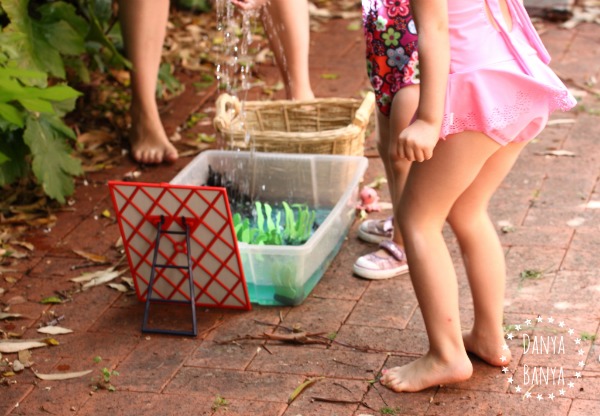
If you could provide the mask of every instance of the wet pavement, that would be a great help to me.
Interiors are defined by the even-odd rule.
[[[416,394],[394,394],[373,381],[383,368],[405,363],[427,351],[427,337],[409,276],[383,281],[365,281],[352,276],[352,264],[357,257],[374,249],[356,238],[357,219],[337,256],[309,297],[296,307],[271,307],[254,305],[251,312],[198,308],[198,337],[181,337],[140,333],[144,306],[136,298],[103,285],[75,294],[70,279],[104,267],[77,269],[90,262],[74,253],[73,249],[107,256],[113,264],[121,255],[115,247],[119,234],[106,183],[138,168],[127,159],[117,168],[90,174],[78,184],[72,208],[59,213],[57,224],[50,232],[35,231],[26,238],[36,246],[30,257],[16,262],[0,276],[2,310],[23,315],[22,319],[1,320],[0,328],[6,332],[24,332],[23,339],[44,338],[35,329],[55,317],[64,316],[59,325],[74,330],[71,334],[53,336],[60,344],[31,350],[33,366],[9,378],[9,386],[0,386],[0,413],[14,415],[171,415],[380,415],[587,415],[600,414],[600,236],[600,88],[593,83],[600,74],[600,28],[586,22],[569,31],[546,23],[541,35],[553,57],[552,66],[577,93],[581,102],[573,112],[555,114],[546,130],[529,145],[493,199],[490,210],[506,251],[508,269],[505,315],[507,342],[514,358],[504,371],[473,358],[474,374],[470,381],[428,389]],[[312,33],[311,76],[318,97],[358,97],[368,86],[364,68],[362,31],[350,30],[353,20],[334,20]],[[170,134],[196,110],[214,115],[215,88],[171,101],[163,119]],[[445,234],[458,268],[462,325],[467,329],[472,322],[472,301],[454,238],[447,230]],[[333,343],[295,344],[261,339],[265,334],[287,334],[292,327],[334,338]],[[144,182],[167,182],[192,159],[187,156],[173,165],[145,168],[138,180]],[[365,184],[384,174],[370,134],[366,144],[369,167],[365,176]],[[38,379],[31,369],[39,373],[65,373],[92,370],[90,374],[69,380],[49,381]],[[276,67],[262,64],[257,70],[264,79],[276,83]],[[58,293],[72,295],[63,304],[42,304],[41,300]],[[288,404],[291,393],[310,378],[314,382]],[[189,313],[168,310],[165,324]],[[371,213],[369,218],[384,218],[390,212]],[[2,356],[12,362],[18,355],[9,353]],[[379,190],[383,200],[390,200],[386,190]],[[116,391],[105,389],[110,383]]]

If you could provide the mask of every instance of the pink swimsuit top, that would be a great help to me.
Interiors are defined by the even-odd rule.
[[[557,109],[568,110],[577,103],[564,85],[548,66],[550,57],[531,22],[523,5],[517,0],[506,0],[512,23],[509,31],[501,11],[499,0],[450,0],[448,4],[450,46],[451,50],[450,71],[446,96],[445,112],[440,137],[444,137],[465,131],[481,131],[502,145],[512,142],[528,141],[538,135],[546,124],[550,113]],[[491,19],[486,12],[486,3],[489,8]]]

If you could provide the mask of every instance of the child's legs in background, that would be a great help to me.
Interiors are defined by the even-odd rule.
[[[270,0],[264,9],[262,20],[277,64],[284,82],[287,99],[306,100],[314,99],[314,94],[311,87],[309,71],[310,26],[309,17],[308,0]]]
[[[461,195],[452,208],[448,220],[459,242],[473,298],[475,321],[472,331],[464,334],[465,348],[492,365],[500,366],[507,364],[510,359],[510,351],[500,348],[505,343],[502,325],[506,270],[504,251],[501,245],[495,228],[488,214],[488,204],[494,192],[513,166],[525,143],[510,144],[500,149],[487,160],[474,182]],[[500,359],[504,356],[505,360]]]
[[[131,60],[133,67],[131,74],[131,86],[132,96],[130,112],[132,123],[131,129],[129,133],[132,155],[137,162],[148,163],[159,163],[163,161],[175,161],[178,156],[177,150],[170,142],[162,125],[156,99],[156,87],[167,23],[169,10],[169,0],[158,0],[151,2],[144,0],[120,0],[119,5],[119,14],[127,56]]]
[[[501,146],[481,133],[464,132],[440,141],[436,146],[433,157],[425,162],[412,164],[400,203],[394,213],[398,220],[403,235],[412,281],[425,323],[431,347],[426,355],[405,366],[391,369],[382,377],[382,383],[396,391],[417,391],[435,385],[461,381],[469,378],[472,372],[472,366],[466,354],[462,336],[459,315],[457,282],[452,259],[442,235],[442,228],[453,206],[463,192],[473,184],[486,162]],[[494,183],[491,193],[498,183]]]
[[[403,158],[395,157],[396,153],[397,140],[400,134],[410,123],[418,106],[419,94],[419,84],[402,87],[393,98],[390,115],[388,118],[378,110],[376,111],[377,119],[377,136],[378,140],[377,145],[379,154],[382,160],[388,180],[388,185],[393,206],[398,206],[410,168],[411,162]],[[396,218],[394,216],[394,230],[393,239],[396,244],[403,246],[403,241]],[[381,250],[379,254],[383,256],[390,255]]]

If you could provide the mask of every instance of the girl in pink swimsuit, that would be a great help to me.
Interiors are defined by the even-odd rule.
[[[569,110],[576,101],[548,66],[549,56],[536,33],[522,4],[517,0],[413,0],[411,4],[419,35],[420,99],[414,121],[397,137],[394,158],[418,162],[412,164],[401,199],[394,212],[403,235],[412,281],[429,337],[430,349],[424,356],[404,366],[385,370],[380,382],[394,391],[418,391],[434,385],[454,383],[468,379],[473,371],[467,350],[494,366],[506,366],[511,359],[510,352],[505,346],[502,325],[505,277],[504,254],[494,226],[486,212],[489,200],[513,165],[523,147],[543,129],[550,113],[555,110]],[[465,334],[461,334],[456,273],[442,234],[442,227],[448,220],[460,244],[472,293],[475,318],[473,328]]]

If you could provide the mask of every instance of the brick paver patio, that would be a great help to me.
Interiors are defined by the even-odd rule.
[[[600,415],[600,270],[600,87],[595,83],[600,74],[600,26],[587,22],[567,31],[548,23],[541,34],[553,57],[552,65],[573,88],[582,93],[576,111],[554,114],[552,124],[527,148],[489,207],[506,251],[508,271],[505,319],[507,332],[516,336],[507,341],[514,359],[504,372],[473,358],[475,371],[471,380],[411,394],[394,394],[373,381],[384,367],[405,363],[427,350],[427,337],[409,277],[369,282],[352,277],[352,261],[374,248],[356,239],[357,220],[341,250],[311,295],[297,307],[267,307],[254,305],[252,312],[198,309],[198,338],[141,334],[143,305],[135,299],[103,285],[73,295],[72,301],[57,305],[40,304],[41,299],[74,288],[70,279],[80,275],[85,260],[73,253],[74,249],[105,255],[115,262],[121,255],[114,246],[120,234],[113,215],[108,219],[101,212],[112,209],[106,181],[121,178],[136,166],[125,159],[120,167],[87,175],[87,185],[78,184],[73,209],[58,213],[58,223],[50,232],[36,231],[26,238],[36,246],[30,257],[11,263],[0,276],[2,310],[23,315],[22,319],[0,320],[0,329],[5,332],[24,332],[23,339],[42,338],[35,329],[53,317],[64,316],[60,324],[75,331],[71,334],[54,336],[61,344],[32,350],[32,369],[40,373],[65,373],[92,369],[92,374],[70,380],[42,381],[29,368],[6,380],[17,382],[0,386],[0,413],[14,415],[239,415],[243,416],[348,415]],[[312,34],[311,68],[314,88],[318,96],[357,97],[368,85],[364,69],[362,32],[348,29],[351,20],[333,20]],[[336,337],[333,345],[295,345],[259,340],[222,341],[274,331],[281,333],[292,326]],[[171,131],[193,111],[213,112],[215,93],[198,97],[197,107],[165,114],[165,123]],[[174,165],[146,168],[138,181],[167,183],[191,158],[184,158]],[[472,321],[472,303],[464,273],[459,269],[462,322],[467,328]],[[384,173],[371,136],[366,143],[370,164],[364,181],[369,182]],[[116,391],[92,389],[103,368],[120,373],[109,378]],[[288,405],[290,394],[309,377],[318,379]],[[274,67],[261,67],[258,72],[273,79],[278,75]],[[451,233],[446,234],[457,264],[460,258]],[[525,349],[517,337],[529,336]],[[382,199],[390,200],[385,188],[381,190]],[[3,354],[12,363],[17,354]],[[370,217],[384,217],[390,213],[382,212]],[[338,73],[337,79],[320,75]]]

